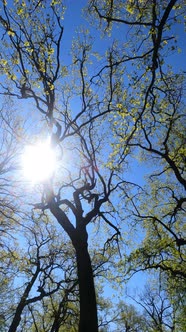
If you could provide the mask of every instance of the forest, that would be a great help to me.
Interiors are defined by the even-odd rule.
[[[32,0],[0,0],[0,31],[1,41],[0,64],[0,332],[184,332],[186,328],[185,280],[186,276],[186,194],[185,166],[186,162],[186,124],[185,89],[186,60],[185,35],[186,6],[184,0]]]

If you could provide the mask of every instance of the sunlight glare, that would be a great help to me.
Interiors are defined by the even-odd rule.
[[[47,141],[38,143],[35,145],[26,146],[22,159],[23,170],[23,174],[25,178],[33,183],[37,183],[42,182],[50,178],[52,175],[55,169],[56,165],[56,157],[55,153],[51,148],[49,140]]]

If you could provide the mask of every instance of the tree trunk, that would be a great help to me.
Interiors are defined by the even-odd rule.
[[[51,213],[55,216],[59,223],[68,235],[69,236],[76,251],[77,268],[78,274],[78,279],[80,298],[80,313],[79,332],[98,332],[98,327],[97,308],[95,291],[93,275],[92,267],[90,258],[88,250],[88,235],[86,229],[86,224],[83,224],[82,219],[82,212],[80,207],[80,218],[78,219],[76,214],[77,222],[77,226],[75,229],[66,215],[63,210],[61,210],[55,201],[54,198],[49,196],[49,206]],[[50,191],[48,190],[48,191],[50,195]]]
[[[21,320],[21,316],[24,309],[26,305],[26,301],[31,290],[37,278],[40,271],[40,264],[38,261],[37,266],[37,268],[30,282],[28,283],[26,288],[25,289],[23,294],[17,307],[15,313],[13,320],[9,328],[8,332],[16,332]]]
[[[76,249],[77,264],[78,276],[79,285],[80,299],[80,313],[79,332],[98,332],[97,308],[95,290],[94,283],[92,267],[87,245],[82,246],[78,246]]]

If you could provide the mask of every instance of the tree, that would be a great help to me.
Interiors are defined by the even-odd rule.
[[[146,320],[145,315],[140,314],[133,305],[128,305],[122,302],[120,302],[117,309],[118,311],[118,317],[113,320],[117,327],[117,331],[134,332],[139,332],[148,331],[148,328]]]
[[[67,94],[62,104],[66,107],[64,112],[57,109],[55,97],[57,79],[65,74],[61,67],[60,49],[63,30],[60,17],[63,10],[63,5],[57,2],[48,5],[44,2],[35,4],[25,3],[25,7],[16,4],[11,8],[4,2],[2,9],[1,22],[4,38],[4,42],[10,50],[10,56],[6,55],[6,49],[2,63],[2,69],[13,84],[10,88],[2,84],[3,94],[23,99],[33,100],[41,114],[45,116],[48,126],[46,131],[51,134],[52,143],[57,149],[60,143],[70,139],[69,147],[79,162],[77,169],[74,173],[67,173],[67,179],[63,180],[57,190],[53,179],[44,184],[44,189],[42,197],[42,203],[36,204],[35,208],[43,210],[48,209],[57,220],[71,240],[76,252],[78,280],[80,293],[80,331],[96,331],[98,325],[95,293],[92,268],[88,248],[88,239],[87,226],[97,218],[103,217],[103,221],[109,225],[115,232],[111,239],[116,239],[120,232],[115,225],[108,221],[100,207],[109,201],[109,197],[117,185],[112,186],[112,180],[115,175],[112,170],[105,179],[101,174],[96,157],[100,152],[98,148],[102,138],[98,138],[95,144],[94,139],[98,125],[97,118],[106,113],[110,110],[103,111],[97,106],[93,109],[94,102],[90,86],[85,77],[87,56],[90,45],[82,42],[81,48],[74,56],[76,65],[78,69],[78,78],[81,85],[79,94],[82,103],[80,111],[76,114],[69,114],[69,108],[66,104],[70,96],[66,86]],[[63,199],[66,187],[70,187],[67,198]],[[12,10],[15,14],[13,19]],[[67,215],[70,210],[70,217]],[[41,90],[38,85],[42,85]],[[71,194],[72,198],[68,199]]]
[[[167,278],[185,279],[185,252],[184,247],[186,243],[184,231],[185,197],[185,149],[184,145],[185,139],[185,101],[184,97],[185,81],[183,71],[170,63],[171,55],[180,50],[177,44],[177,38],[174,34],[173,27],[183,23],[182,16],[185,12],[184,6],[181,1],[146,2],[140,1],[127,1],[123,3],[119,1],[103,1],[102,4],[94,0],[89,3],[88,10],[98,18],[105,33],[113,29],[117,25],[130,27],[128,36],[131,41],[124,47],[118,43],[112,52],[117,55],[112,62],[110,67],[122,71],[123,66],[128,76],[125,83],[123,76],[117,82],[120,87],[120,92],[115,107],[116,111],[114,115],[114,130],[116,138],[113,143],[111,166],[122,165],[137,157],[139,166],[146,167],[146,180],[142,187],[135,190],[131,187],[130,193],[123,187],[123,196],[128,198],[128,207],[130,211],[130,216],[135,225],[140,225],[140,229],[144,232],[143,240],[128,258],[129,267],[126,274],[145,269],[160,269],[167,272]],[[101,77],[106,66],[97,77]],[[134,70],[128,71],[132,66],[136,66]],[[119,47],[124,52],[119,52]],[[127,66],[128,61],[131,67]],[[136,37],[140,34],[140,38]]]
[[[63,322],[66,318],[68,310],[68,302],[70,302],[70,297],[75,298],[74,294],[77,283],[74,265],[72,258],[71,246],[63,242],[61,237],[59,243],[55,228],[49,222],[45,216],[35,218],[31,221],[24,219],[27,225],[22,225],[20,232],[17,238],[24,237],[25,250],[17,244],[16,248],[12,252],[12,262],[8,264],[11,266],[11,272],[7,269],[4,258],[3,265],[6,278],[2,280],[7,282],[2,290],[3,302],[6,307],[2,312],[5,316],[7,331],[17,331],[18,326],[28,332],[34,324],[40,329],[39,322],[35,313],[39,312],[41,318],[44,311],[45,322],[42,327],[50,326],[52,332],[52,326],[59,317],[57,315],[57,307],[62,301],[63,305],[60,314],[60,322]],[[56,292],[60,292],[60,298],[56,299]],[[47,306],[50,307],[50,314],[47,313]]]
[[[21,121],[13,117],[11,113],[7,108],[11,106],[8,99],[2,103],[2,106],[0,116],[1,138],[0,164],[0,234],[1,238],[0,243],[0,247],[3,248],[6,244],[6,240],[10,235],[13,230],[13,225],[15,221],[15,217],[16,213],[20,212],[16,203],[16,199],[17,195],[14,189],[18,182],[14,177],[15,171],[17,167],[16,157],[19,150],[18,139],[19,133],[21,126]],[[17,132],[16,136],[11,134],[11,128],[14,128],[15,132]],[[4,105],[6,101],[6,106]],[[15,197],[15,200],[12,198]]]
[[[39,200],[32,202],[35,210],[48,214],[51,220],[55,219],[70,240],[75,251],[80,299],[80,316],[79,331],[97,332],[98,324],[93,265],[91,262],[90,249],[93,245],[90,229],[95,225],[100,229],[99,235],[101,240],[95,251],[98,255],[102,253],[102,261],[101,265],[105,263],[103,255],[114,256],[118,251],[118,241],[127,221],[143,231],[143,239],[136,249],[132,250],[128,258],[122,250],[123,259],[116,258],[115,263],[122,275],[126,272],[129,277],[138,270],[151,269],[162,269],[171,277],[185,278],[184,255],[183,248],[185,241],[182,231],[185,198],[182,191],[185,186],[184,174],[184,135],[181,130],[184,126],[183,99],[184,78],[182,73],[174,72],[165,61],[167,55],[176,50],[175,38],[171,30],[184,12],[184,8],[176,1],[102,1],[90,0],[86,11],[101,21],[106,45],[106,50],[101,60],[92,50],[92,40],[86,31],[76,38],[72,46],[72,66],[64,66],[62,43],[64,30],[62,22],[64,7],[62,1],[34,1],[14,2],[11,7],[3,0],[0,16],[0,21],[4,47],[0,62],[2,75],[5,82],[1,83],[1,94],[18,100],[32,110],[21,115],[24,117],[31,116],[35,124],[34,134],[38,137],[50,136],[51,145],[58,155],[59,164],[54,175],[41,185],[41,197],[35,188],[32,195]],[[153,165],[149,169],[149,180],[140,185],[129,176],[128,167],[134,165],[141,152],[142,166],[153,160]],[[119,24],[123,32],[128,27],[131,40],[115,40],[114,24]],[[65,162],[65,156],[73,158],[73,166]],[[26,138],[32,141],[33,131]],[[106,33],[111,33],[111,39],[107,38]],[[30,306],[30,315],[35,315]],[[38,113],[33,113],[33,107],[37,109]]]
[[[184,330],[185,326],[185,321],[183,313],[185,309],[185,304],[184,297],[185,291],[183,286],[182,291],[176,287],[175,293],[169,289],[166,278],[164,278],[164,275],[161,271],[160,275],[154,275],[148,282],[145,286],[143,291],[142,291],[137,295],[133,296],[128,294],[129,298],[139,305],[143,311],[142,314],[145,318],[146,326],[146,330],[151,331],[156,331],[165,332],[172,331],[172,332]],[[177,283],[175,281],[175,286]]]
[[[171,304],[166,293],[166,291],[162,290],[161,287],[158,290],[159,284],[157,287],[152,285],[150,286],[148,285],[140,296],[139,300],[134,299],[134,301],[138,303],[144,310],[144,314],[146,317],[146,323],[148,327],[146,328],[150,331],[164,332],[165,331],[175,331],[175,319],[174,321],[175,314],[174,309]]]
[[[12,288],[12,286],[17,267],[16,262],[17,256],[15,236],[16,230],[18,229],[17,218],[22,215],[17,203],[17,200],[19,196],[15,189],[19,181],[14,177],[17,166],[16,157],[19,150],[18,139],[21,126],[21,122],[19,118],[14,118],[8,108],[12,105],[7,97],[2,103],[0,115],[0,126],[1,130],[0,137],[1,142],[0,149],[0,308],[0,331],[5,331],[7,318],[12,312],[12,306],[7,310],[8,301],[7,296],[7,290]],[[11,127],[18,134],[16,135],[12,135]]]

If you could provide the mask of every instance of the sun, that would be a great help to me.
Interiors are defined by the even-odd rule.
[[[43,142],[38,142],[37,144],[29,145],[25,147],[22,157],[22,164],[23,174],[24,178],[31,182],[35,184],[40,183],[50,178],[54,172],[54,171],[56,167],[56,155],[54,150],[52,150],[49,139]]]

